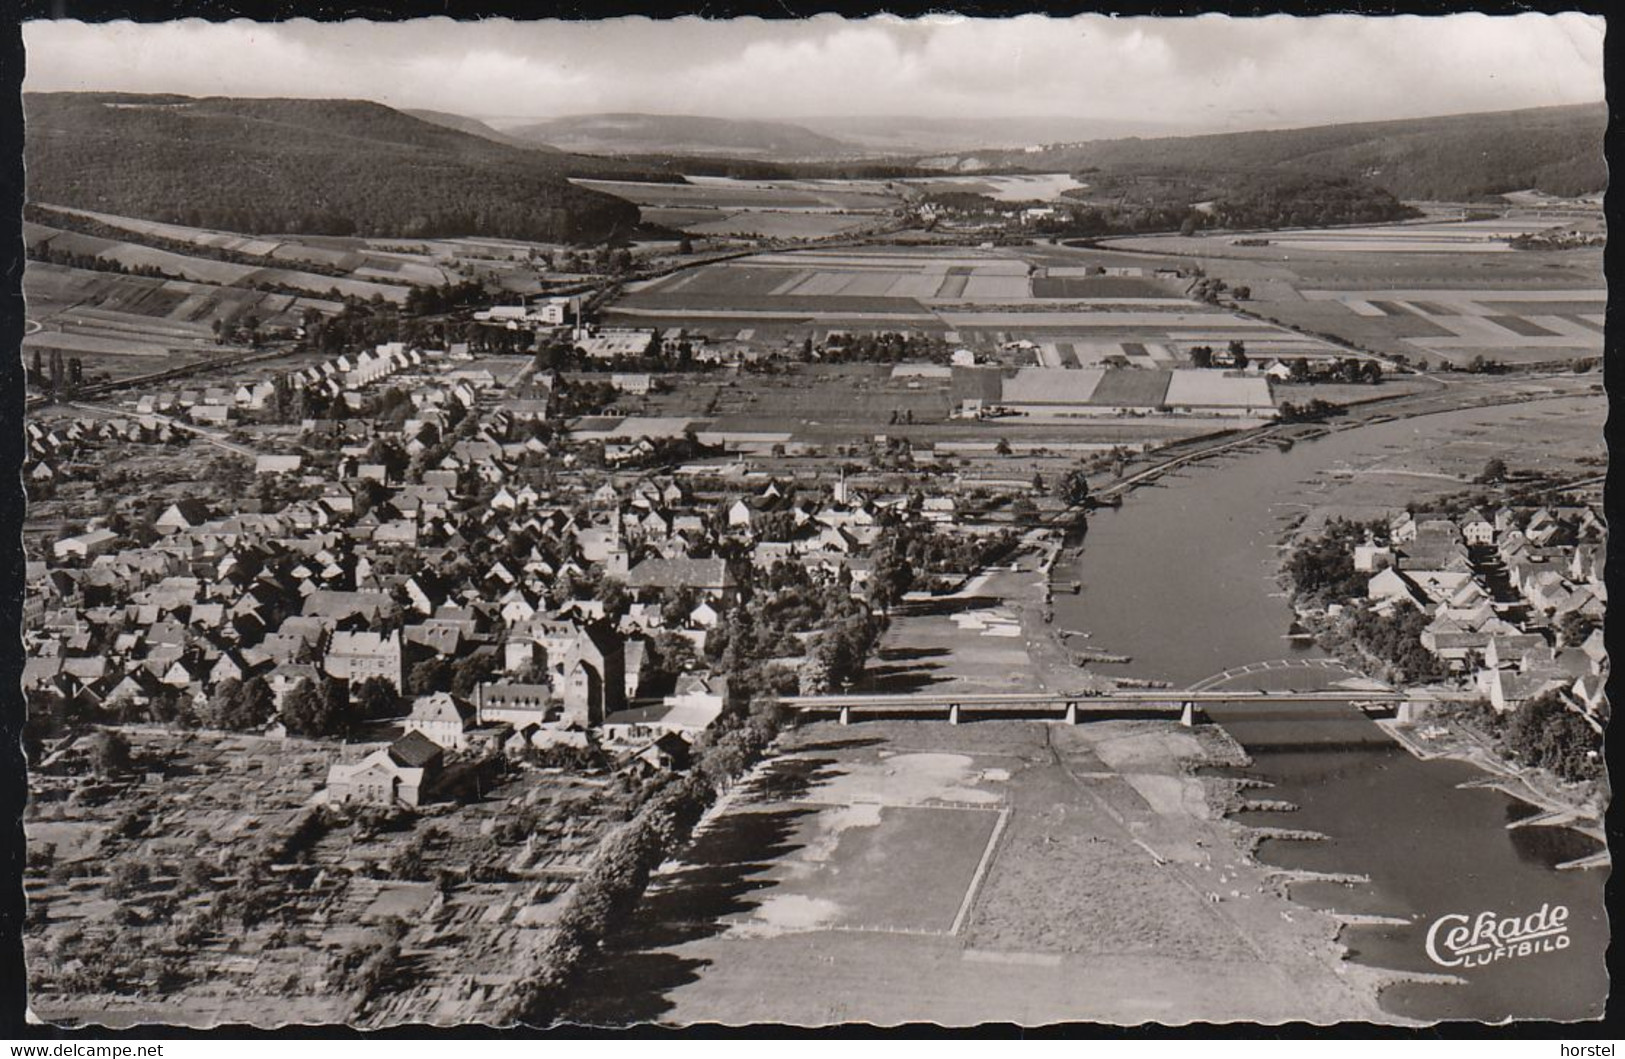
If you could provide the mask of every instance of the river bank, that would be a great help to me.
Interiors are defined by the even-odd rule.
[[[1602,958],[1608,935],[1598,872],[1556,869],[1597,852],[1596,831],[1527,823],[1541,803],[1503,773],[1485,772],[1465,746],[1462,758],[1439,754],[1424,760],[1358,711],[1268,704],[1257,708],[1208,711],[1253,759],[1244,775],[1267,786],[1246,793],[1253,806],[1228,806],[1236,848],[1270,870],[1296,910],[1335,919],[1352,975],[1369,976],[1390,1018],[1594,1017],[1608,988]],[[1092,632],[1091,643],[1134,656],[1124,673],[1190,686],[1232,673],[1234,688],[1290,689],[1328,655],[1317,646],[1291,637],[1296,616],[1280,586],[1278,541],[1309,516],[1368,517],[1457,488],[1453,479],[1478,470],[1489,456],[1565,464],[1595,453],[1607,402],[1595,395],[1554,393],[1534,402],[1450,410],[1331,431],[1288,448],[1252,444],[1243,458],[1202,459],[1138,485],[1121,508],[1091,512],[1087,547],[1057,560],[1052,579],[1082,583],[1080,595],[1056,593],[1054,625]],[[1547,902],[1571,909],[1573,944],[1562,956],[1474,969],[1453,986],[1425,976],[1446,971],[1425,955],[1428,926],[1445,914],[1526,913]],[[1441,478],[1416,478],[1417,469],[1444,471]]]
[[[1300,908],[1285,898],[1270,869],[1237,852],[1235,824],[1210,809],[1199,768],[1231,759],[1215,736],[1167,721],[1110,720],[1073,726],[1016,721],[812,723],[783,734],[773,759],[697,831],[693,843],[659,872],[633,924],[617,938],[583,988],[572,1018],[589,1024],[778,1022],[794,1025],[1011,1022],[1028,1026],[1079,1020],[1115,1025],[1359,1020],[1404,1023],[1380,1009],[1377,995],[1392,976],[1367,973],[1344,962],[1339,919]]]

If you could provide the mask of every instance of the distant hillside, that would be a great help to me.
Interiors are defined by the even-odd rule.
[[[855,153],[853,146],[790,123],[703,117],[638,114],[595,114],[560,118],[504,129],[507,134],[527,142],[544,142],[565,150],[594,154],[642,154],[768,156],[776,159],[841,158]]]
[[[798,118],[799,125],[872,153],[899,155],[910,153],[991,149],[1019,149],[1034,145],[1133,136],[1164,136],[1178,134],[1186,130],[1153,121],[1082,118],[1051,116],[985,118],[977,117],[865,117]]]
[[[193,98],[99,93],[25,94],[28,129],[25,152],[30,199],[161,221],[255,233],[355,234],[396,237],[479,235],[540,240],[598,241],[637,226],[640,212],[628,202],[572,185],[567,176],[674,179],[627,163],[518,148],[424,121],[376,103],[348,100]]]
[[[1608,179],[1601,148],[1607,119],[1605,104],[1594,104],[1380,122],[1171,138],[1106,140],[1049,147],[1039,152],[979,151],[929,161],[958,172],[1018,166],[1033,171],[1062,170],[1080,174],[1100,193],[1123,179],[1150,174],[1194,174],[1267,170],[1333,178],[1365,179],[1404,199],[1469,200],[1527,188],[1563,197],[1598,192]]]
[[[422,109],[402,109],[402,113],[426,122],[513,146],[557,153],[557,148],[544,143],[523,140],[500,131],[480,120],[453,113]]]

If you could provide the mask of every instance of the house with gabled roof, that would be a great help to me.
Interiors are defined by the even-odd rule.
[[[438,777],[444,750],[417,732],[409,732],[388,747],[378,749],[354,764],[335,763],[330,767],[327,779],[328,802],[341,804],[354,803],[381,805],[403,804],[414,808],[422,803]]]
[[[471,705],[448,692],[441,691],[415,698],[411,712],[402,724],[408,733],[418,732],[442,748],[451,749],[465,749],[468,744],[468,731],[473,726],[475,713]]]
[[[385,680],[399,692],[404,689],[404,673],[401,632],[397,630],[386,634],[367,631],[336,631],[332,633],[323,657],[323,669],[329,676],[355,684],[373,678]]]

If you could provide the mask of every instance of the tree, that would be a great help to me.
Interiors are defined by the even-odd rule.
[[[435,656],[423,660],[415,664],[410,671],[408,678],[408,694],[415,696],[427,695],[437,691],[450,689],[452,674],[452,665],[445,657]]]
[[[1235,368],[1239,370],[1247,367],[1249,360],[1243,341],[1233,339],[1228,344],[1227,348]]]
[[[1000,437],[995,446],[995,453],[1001,456],[1010,456],[1012,453],[1012,449],[1007,439]]]
[[[282,717],[289,734],[307,737],[318,737],[339,734],[348,728],[349,720],[344,691],[335,679],[325,678],[319,684],[307,678],[302,680],[286,693],[282,705]]]
[[[1522,703],[1507,718],[1502,738],[1505,749],[1529,765],[1549,769],[1565,780],[1572,782],[1597,775],[1601,768],[1601,738],[1579,714],[1568,706],[1560,693],[1553,691]]]
[[[357,717],[375,720],[392,716],[398,712],[399,696],[394,685],[380,677],[370,677],[353,685],[350,690],[350,698]]]
[[[1584,643],[1598,626],[1594,620],[1575,609],[1565,614],[1558,620],[1557,627],[1562,644],[1566,646],[1578,646]]]
[[[1486,463],[1478,478],[1479,482],[1485,484],[1493,484],[1506,482],[1508,471],[1506,463],[1500,457],[1491,457]]]
[[[473,653],[456,660],[451,667],[450,689],[455,695],[465,698],[471,697],[479,684],[492,678],[495,673],[497,657],[494,653]]]
[[[126,897],[145,887],[151,879],[151,869],[145,861],[128,856],[113,863],[109,871],[109,877],[105,889],[107,894],[116,898]]]
[[[97,735],[92,745],[91,753],[93,766],[98,775],[108,777],[127,771],[132,766],[132,756],[129,741],[122,733],[111,729],[103,729]]]
[[[1090,488],[1083,470],[1071,470],[1061,477],[1056,486],[1056,494],[1068,507],[1086,505],[1090,498]]]
[[[883,613],[889,614],[890,610],[914,584],[915,572],[903,548],[896,546],[896,538],[888,536],[887,541],[876,553],[869,583],[869,598],[874,605],[879,606]]]
[[[246,731],[263,727],[275,713],[274,695],[263,677],[255,676],[246,681],[230,678],[220,681],[207,705],[204,720],[207,726],[233,731]]]
[[[1213,351],[1211,347],[1204,345],[1192,346],[1189,353],[1193,367],[1200,369],[1212,368]]]
[[[188,856],[181,864],[178,872],[179,888],[183,896],[213,890],[213,873],[208,863],[194,853]]]
[[[631,600],[623,582],[618,578],[604,577],[600,583],[594,598],[603,605],[606,621],[615,622],[629,609]]]

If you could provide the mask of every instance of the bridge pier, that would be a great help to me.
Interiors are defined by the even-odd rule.
[[[960,724],[960,707],[957,703],[949,706],[948,719],[948,723],[955,725]]]
[[[1180,723],[1184,727],[1191,728],[1196,725],[1196,707],[1194,702],[1188,700],[1183,702]]]
[[[1078,722],[1078,708],[1076,702],[1070,701],[1066,703],[1065,712],[1065,723],[1069,725],[1076,725]]]
[[[850,711],[849,707],[844,706],[840,708],[839,719],[839,723],[844,726],[851,724]]]

